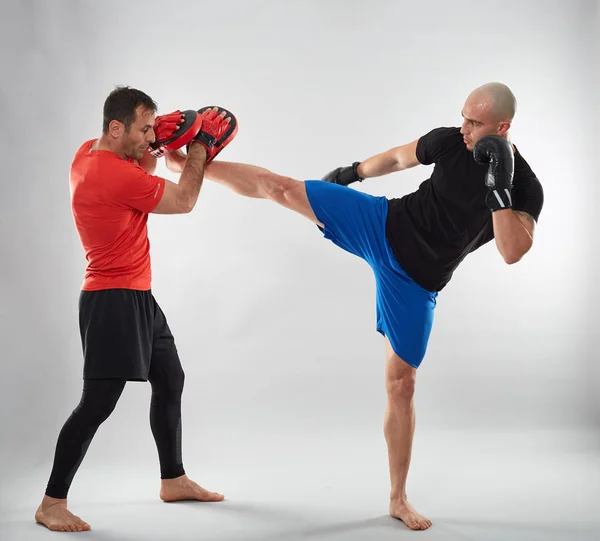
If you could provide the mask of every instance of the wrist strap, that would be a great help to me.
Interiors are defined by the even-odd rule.
[[[512,196],[510,191],[507,187],[502,189],[495,189],[489,190],[486,199],[486,204],[492,212],[499,210],[512,208]]]
[[[361,162],[353,162],[352,166],[353,170],[354,173],[358,181],[363,182],[361,181],[366,180],[358,174],[358,166],[359,166]]]

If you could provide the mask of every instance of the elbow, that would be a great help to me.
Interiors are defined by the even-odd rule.
[[[410,165],[402,154],[398,153],[392,156],[392,160],[390,164],[390,168],[391,172],[399,172],[409,168]]]
[[[498,250],[502,256],[506,264],[513,265],[521,260],[530,249],[532,245],[532,239],[529,238],[520,242],[497,242]]]
[[[516,254],[502,254],[504,259],[505,263],[509,265],[512,265],[519,262],[522,258],[522,255]]]
[[[182,207],[182,214],[187,214],[191,213],[195,206],[195,201],[190,201]]]
[[[187,198],[180,198],[178,206],[179,214],[187,214],[191,213],[195,206],[196,202],[196,200],[189,197]]]
[[[511,265],[519,262],[529,250],[530,246],[528,246],[527,249],[521,250],[504,250],[501,254],[506,264]]]

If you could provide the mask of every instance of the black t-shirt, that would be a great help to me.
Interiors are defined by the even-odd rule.
[[[390,199],[386,228],[389,244],[400,264],[413,280],[426,289],[433,292],[442,290],[450,280],[454,271],[467,255],[494,238],[491,212],[484,203],[488,189],[484,183],[488,166],[475,163],[472,152],[467,149],[459,128],[440,127],[431,131],[419,139],[416,152],[419,162],[424,165],[435,164],[431,177],[423,182],[416,191],[401,198]],[[513,209],[528,213],[537,221],[543,205],[543,190],[538,178],[515,147],[515,165],[512,196]]]

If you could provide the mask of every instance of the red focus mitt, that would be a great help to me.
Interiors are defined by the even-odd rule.
[[[215,106],[207,106],[198,110],[198,115],[202,120],[201,128],[193,138],[191,142],[197,142],[201,144],[205,147],[207,156],[206,164],[210,163],[220,151],[224,149],[234,138],[238,131],[238,125],[236,117],[230,112],[223,108]]]
[[[196,111],[190,110],[181,111],[177,110],[174,112],[156,117],[153,128],[155,133],[155,141],[149,145],[149,152],[156,157],[160,157],[167,153],[183,147],[190,142],[199,131],[202,125],[202,118]]]

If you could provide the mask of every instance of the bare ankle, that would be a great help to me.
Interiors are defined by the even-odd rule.
[[[65,505],[65,507],[67,503],[67,499],[60,499],[51,497],[45,494],[41,503],[42,507],[46,507],[54,505]]]
[[[180,483],[189,480],[186,473],[177,477],[171,478],[165,478],[161,479],[161,485],[167,485],[175,483]]]

